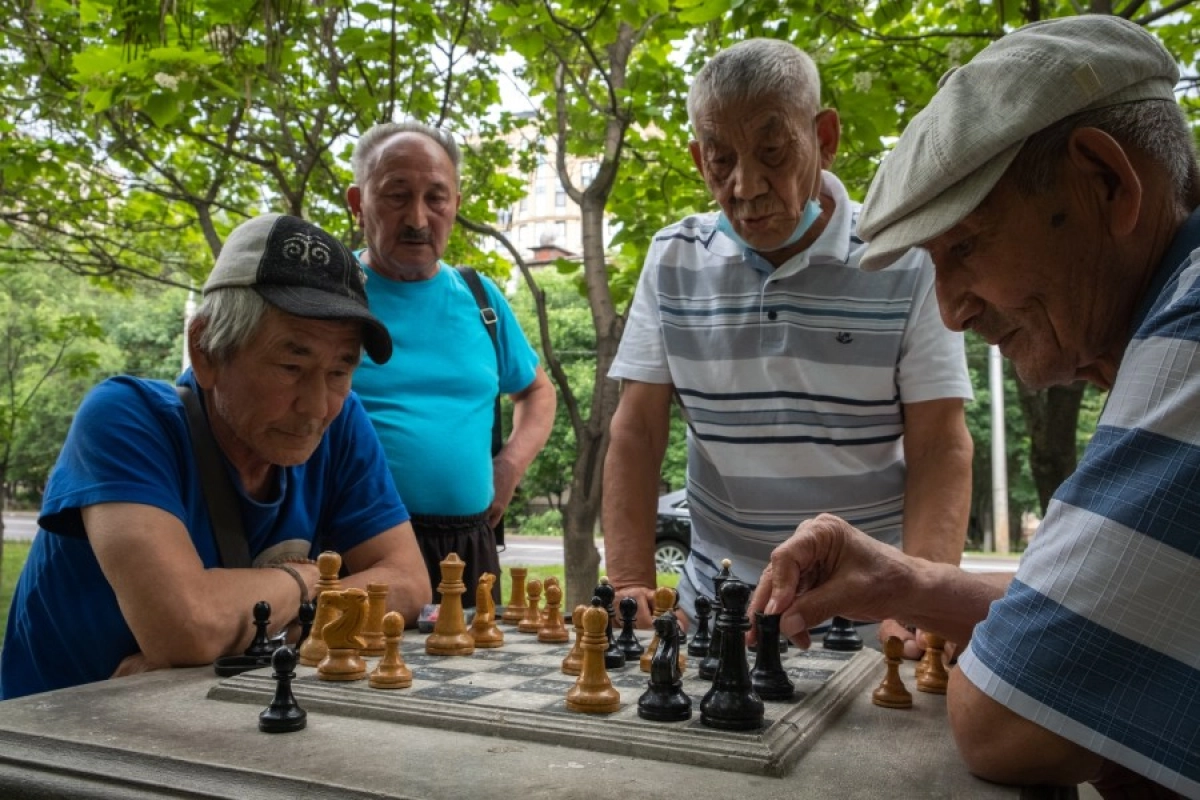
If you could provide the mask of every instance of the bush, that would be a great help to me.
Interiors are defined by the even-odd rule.
[[[538,514],[521,519],[517,533],[522,535],[539,536],[562,536],[562,521],[561,512],[555,508]]]

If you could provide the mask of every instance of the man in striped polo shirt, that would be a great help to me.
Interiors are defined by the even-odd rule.
[[[782,630],[804,640],[806,621],[839,612],[873,620],[897,614],[967,646],[949,680],[948,714],[961,752],[972,772],[998,782],[1075,784],[1093,780],[1104,797],[1200,797],[1200,175],[1191,130],[1174,97],[1179,71],[1171,54],[1147,31],[1116,16],[1089,15],[1034,23],[1002,38],[942,80],[938,94],[909,126],[875,178],[859,226],[870,243],[862,266],[879,270],[917,243],[932,254],[943,318],[953,330],[972,329],[1000,347],[1026,383],[1040,387],[1084,378],[1111,392],[1079,468],[1059,488],[1015,576],[980,576],[906,557],[878,544],[832,515],[807,522],[773,554],[753,607],[784,612]]]
[[[758,38],[735,45],[712,59],[698,74],[689,90],[688,111],[696,137],[690,152],[721,212],[691,216],[659,232],[652,242],[610,377],[624,380],[606,461],[603,522],[607,574],[621,596],[639,598],[641,625],[648,625],[655,578],[653,552],[657,493],[673,398],[688,420],[688,494],[693,547],[680,582],[680,606],[690,614],[697,594],[713,596],[713,577],[728,557],[738,578],[754,584],[773,549],[793,532],[799,521],[824,511],[835,511],[882,541],[924,558],[956,564],[961,557],[969,508],[972,444],[964,421],[963,400],[971,397],[961,335],[947,331],[937,315],[931,264],[923,252],[908,254],[899,268],[874,275],[857,268],[864,244],[855,235],[857,208],[830,168],[838,145],[841,124],[834,109],[821,109],[819,77],[811,58],[787,42]],[[918,642],[905,627],[889,621],[880,630],[907,639],[910,658],[919,656]]]

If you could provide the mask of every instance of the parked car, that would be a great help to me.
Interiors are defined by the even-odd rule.
[[[660,573],[673,574],[680,573],[690,552],[691,536],[690,517],[686,494],[686,490],[678,490],[659,497],[656,525],[656,542],[655,555],[656,571]]]

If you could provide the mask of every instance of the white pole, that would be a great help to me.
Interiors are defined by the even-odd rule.
[[[194,287],[194,282],[189,290],[185,304],[183,326],[182,365],[181,371],[186,371],[190,365],[188,333],[188,328],[196,310]]]
[[[993,538],[996,552],[1005,554],[1009,552],[1009,530],[1006,446],[1004,414],[1004,395],[1003,360],[998,347],[992,344],[989,348],[989,376],[992,420],[991,433],[992,489],[993,523]]]

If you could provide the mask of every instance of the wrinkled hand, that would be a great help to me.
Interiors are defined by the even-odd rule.
[[[878,627],[878,639],[881,644],[885,644],[890,637],[897,637],[904,643],[903,658],[911,660],[918,660],[924,655],[925,647],[921,630],[912,631],[906,626],[893,619],[884,619]]]
[[[487,523],[493,528],[498,525],[512,499],[521,476],[509,463],[501,458],[493,458],[493,476],[494,488],[493,499],[487,511]]]
[[[750,612],[763,611],[768,614],[781,614],[780,631],[803,648],[811,645],[809,627],[835,615],[862,621],[882,620],[889,617],[888,606],[889,591],[900,574],[904,556],[898,549],[876,541],[836,516],[823,514],[800,524],[793,535],[773,551],[750,605]]]
[[[654,587],[631,585],[615,587],[614,607],[618,613],[618,619],[620,619],[620,601],[626,597],[632,597],[638,602],[638,610],[635,622],[635,627],[641,629],[651,628],[653,624]]]

